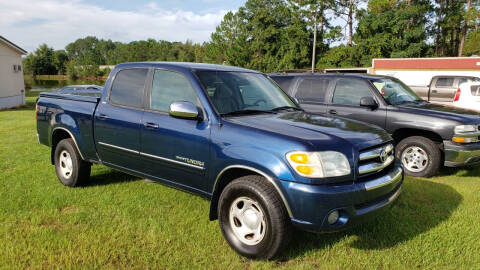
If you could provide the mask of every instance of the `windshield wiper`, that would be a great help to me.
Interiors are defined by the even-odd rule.
[[[222,113],[221,116],[225,116],[240,115],[254,114],[265,113],[272,114],[276,114],[276,113],[272,111],[258,110],[248,109],[244,109],[246,110],[239,110],[226,113]]]
[[[280,107],[279,107],[271,109],[271,111],[277,111],[289,109],[293,109],[297,111],[302,111],[304,110],[298,107],[290,106],[282,106]]]

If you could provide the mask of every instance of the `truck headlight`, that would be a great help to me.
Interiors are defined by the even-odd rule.
[[[332,151],[314,152],[294,151],[286,154],[286,158],[291,166],[299,175],[310,178],[319,178],[349,175],[351,171],[349,162],[345,155],[339,152]]]
[[[473,125],[458,125],[460,126],[456,126],[454,129],[455,134],[459,134],[466,133],[476,132],[477,130],[477,126]]]
[[[470,143],[477,142],[479,141],[480,133],[477,126],[475,125],[459,125],[454,128],[454,132],[455,134],[453,138],[452,137],[452,141],[459,143]]]

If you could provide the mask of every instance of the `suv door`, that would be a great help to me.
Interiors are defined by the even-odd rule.
[[[368,82],[360,79],[346,77],[348,78],[340,78],[336,80],[334,89],[331,97],[331,101],[328,105],[328,113],[332,115],[337,115],[373,124],[385,128],[386,126],[386,107],[375,94],[373,89]],[[378,107],[375,109],[360,106],[360,101],[362,97],[372,97],[377,102]]]
[[[159,179],[173,182],[200,190],[204,190],[206,184],[203,180],[208,165],[207,161],[210,147],[210,128],[208,120],[185,119],[177,118],[169,115],[169,108],[171,103],[177,101],[189,101],[201,108],[199,99],[189,79],[182,73],[170,70],[158,69],[154,71],[152,86],[147,97],[147,108],[144,114],[141,132],[141,155],[145,165],[145,173]]]
[[[94,119],[94,133],[97,144],[97,150],[99,157],[103,163],[123,168],[137,171],[141,170],[142,165],[139,159],[140,143],[140,132],[142,125],[141,121],[144,111],[145,83],[147,79],[149,70],[145,68],[131,68],[118,71],[115,75],[107,96],[98,106]]]
[[[454,87],[455,79],[455,77],[438,77],[433,80],[431,85],[430,88],[430,101],[435,101],[448,102],[453,101],[453,99],[456,93],[457,88]]]
[[[327,113],[327,107],[326,98],[328,90],[329,85],[331,80],[328,78],[316,76],[301,76],[296,83],[296,86],[292,94],[298,101],[305,110],[312,113]]]

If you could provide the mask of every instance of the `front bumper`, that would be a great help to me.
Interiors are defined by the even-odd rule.
[[[403,182],[403,170],[397,162],[387,173],[380,177],[369,181],[353,183],[342,185],[312,185],[282,181],[283,186],[288,191],[288,195],[293,214],[292,221],[295,226],[301,229],[309,231],[320,232],[336,231],[345,229],[363,220],[368,218],[373,214],[393,203],[397,199],[401,192],[401,186]],[[327,220],[328,215],[336,209],[340,214],[339,220],[333,224],[329,224]]]
[[[457,144],[450,141],[444,141],[444,146],[445,160],[444,165],[450,167],[454,167],[475,164],[480,163],[480,143],[462,144],[464,145]]]

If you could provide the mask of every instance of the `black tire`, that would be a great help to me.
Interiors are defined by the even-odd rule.
[[[75,187],[83,185],[87,183],[90,176],[91,168],[91,164],[82,160],[80,155],[77,150],[73,140],[71,139],[63,139],[56,145],[54,156],[54,160],[56,171],[57,176],[60,181],[63,185],[71,187]],[[70,156],[71,160],[71,172],[67,174],[62,172],[62,168],[65,168],[66,164],[62,161],[60,156],[61,154],[65,156],[65,155]]]
[[[219,223],[223,236],[231,247],[238,253],[246,257],[254,259],[271,259],[284,249],[288,244],[291,236],[292,226],[289,217],[282,200],[273,185],[264,178],[260,176],[251,175],[238,178],[227,185],[220,195],[218,210]],[[240,198],[247,198],[256,202],[263,213],[265,226],[263,239],[253,245],[245,244],[233,231],[229,217],[231,208],[234,202]],[[232,226],[239,226],[234,224]]]
[[[426,178],[434,176],[438,171],[442,163],[442,157],[441,152],[437,144],[431,140],[427,138],[419,136],[412,136],[404,139],[397,144],[396,149],[396,155],[399,160],[401,160],[406,174],[416,177],[426,177]],[[421,148],[425,152],[428,157],[427,165],[420,171],[412,171],[405,165],[407,161],[402,159],[403,152],[408,150],[411,146]]]

